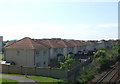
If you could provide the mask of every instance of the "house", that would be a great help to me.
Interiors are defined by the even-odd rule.
[[[117,46],[120,45],[120,39],[117,39],[115,42],[116,47]]]
[[[84,53],[85,48],[86,50],[86,46],[85,42],[80,41],[78,40],[74,40],[74,42],[78,45],[77,48],[77,53],[81,54]]]
[[[77,53],[78,49],[77,48],[79,45],[77,43],[76,44],[74,40],[71,40],[67,42],[71,44],[73,49],[72,50],[74,51],[72,51],[75,55]]]
[[[15,42],[7,42],[5,46],[3,47],[6,47],[11,45]]]
[[[99,42],[98,40],[99,49],[105,47],[106,41],[104,40],[100,40]]]
[[[59,55],[60,57],[60,55],[63,56],[63,47],[65,46],[60,46],[62,45],[58,44],[56,40],[50,39],[45,39],[38,41],[37,40],[35,41],[41,44],[50,49],[49,53],[50,51],[50,59],[57,59]]]
[[[59,43],[57,44],[59,44],[64,47],[63,50],[63,55],[66,56],[69,54],[72,54],[73,52],[73,45],[68,42],[64,41],[65,40],[61,40],[57,42]]]
[[[70,40],[72,41],[68,41],[68,43],[72,44],[73,48],[73,53],[76,54],[80,52],[83,52],[85,50],[86,46],[82,41],[76,40]]]
[[[62,59],[64,59],[66,55],[71,54],[73,57],[78,55],[79,54],[80,56],[85,55],[91,55],[89,54],[94,52],[92,51],[94,51],[100,48],[100,47],[104,47],[109,45],[109,46],[113,45],[111,46],[119,45],[116,43],[120,42],[120,40],[112,41],[107,41],[103,40],[99,41],[94,41],[90,40],[88,41],[72,40],[66,41],[59,38],[45,39],[32,39],[28,37],[26,37],[22,39],[15,42],[10,42],[6,45],[4,47],[5,54],[4,59],[6,61],[13,64],[20,66],[42,67],[56,66],[57,63],[59,58]]]
[[[56,66],[56,64],[59,58],[62,59],[64,59],[63,52],[64,52],[63,49],[65,47],[57,43],[58,41],[59,40],[61,39],[54,39],[56,38],[52,39],[47,39],[37,40],[35,41],[43,45],[48,48],[49,48],[50,57],[49,55],[50,58],[48,59],[50,60],[49,63],[50,66]]]
[[[117,46],[119,43],[118,44],[119,40],[108,40],[106,45],[108,48],[112,48],[113,46]]]
[[[26,37],[22,39],[16,42],[15,42],[12,44],[4,47],[5,51],[5,60],[8,62],[12,62],[16,64],[16,65],[23,66],[30,66],[34,67],[32,66],[43,67],[48,67],[49,59],[49,49],[41,44],[36,42],[30,38],[28,37]]]

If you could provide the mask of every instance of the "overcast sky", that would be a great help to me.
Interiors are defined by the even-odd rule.
[[[91,2],[86,0],[82,1],[76,0],[69,0],[71,1],[65,0],[43,0],[45,1],[37,0],[0,0],[0,36],[4,36],[4,40],[19,39],[26,37],[37,38],[57,38],[70,39],[89,40],[111,39],[117,39],[118,37],[118,4],[117,0],[106,0],[106,2],[103,0],[105,2],[99,2],[102,0],[91,0]]]

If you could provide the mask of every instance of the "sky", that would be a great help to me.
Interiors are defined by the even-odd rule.
[[[91,0],[92,1],[84,0],[47,0],[41,1],[43,0],[0,0],[0,36],[3,36],[3,39],[6,40],[20,39],[25,37],[29,37],[38,39],[45,38],[57,38],[68,39],[87,40],[96,40],[107,39],[117,39],[118,37],[118,0]]]

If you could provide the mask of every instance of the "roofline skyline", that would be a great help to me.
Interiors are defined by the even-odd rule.
[[[70,40],[80,40],[87,41],[92,40],[96,41],[105,40],[118,40],[119,38],[114,39],[116,38],[112,39],[114,38],[110,39],[112,38],[108,39],[76,39],[70,38],[72,39],[67,38],[69,39],[63,38],[59,38],[61,37],[56,38],[52,37],[54,38],[43,38],[45,37],[41,38],[34,38],[30,37],[28,38],[35,39],[57,39]],[[18,39],[17,38],[15,39],[9,39],[5,40],[4,37],[5,36],[0,36],[1,37],[3,37],[3,41],[12,40],[19,40],[24,38],[27,37],[29,36],[26,36],[22,38]]]

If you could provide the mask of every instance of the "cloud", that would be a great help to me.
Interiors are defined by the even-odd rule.
[[[28,33],[37,32],[56,32],[71,31],[76,31],[81,28],[84,28],[82,29],[86,28],[90,28],[92,26],[88,25],[82,25],[84,24],[80,25],[58,25],[44,24],[17,24],[19,25],[15,24],[15,25],[10,24],[8,25],[0,25],[1,30],[0,33],[2,34],[6,34],[6,32],[10,32],[7,34],[12,33],[16,33],[17,32],[22,33],[26,33],[30,32]]]
[[[119,0],[0,0],[0,2],[9,2],[18,3],[23,2],[21,3],[28,2],[119,2]]]
[[[116,37],[117,39],[118,35],[118,27],[116,23],[112,23],[114,24],[101,24],[97,25],[83,24],[70,25],[66,25],[58,24],[60,25],[48,24],[17,24],[19,25],[15,24],[16,25],[12,24],[6,25],[1,24],[0,27],[0,34],[3,35],[5,40],[10,39],[20,39],[27,36],[33,38],[54,38],[52,37],[66,38],[70,39],[70,38],[74,39],[78,39],[80,38],[84,39],[91,38],[106,38],[104,37],[109,38]]]
[[[116,23],[112,24],[101,24],[96,26],[96,27],[101,28],[118,28],[118,24]]]
[[[92,25],[85,24],[73,25],[59,25],[45,24],[17,24],[13,25],[11,24],[9,25],[0,25],[1,30],[3,31],[7,31],[14,32],[19,31],[16,29],[20,29],[19,32],[23,31],[21,32],[32,31],[40,31],[38,30],[43,31],[59,31],[57,32],[62,31],[71,31],[72,30],[73,31],[78,29],[91,28],[92,28]]]

